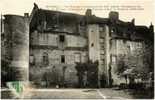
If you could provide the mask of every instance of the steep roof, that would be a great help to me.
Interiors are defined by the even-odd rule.
[[[127,33],[128,34],[133,34],[134,32],[139,36],[144,36],[150,33],[150,31],[148,27],[144,26],[136,26],[134,23],[134,18],[132,21],[128,22],[123,21],[119,19],[111,20],[111,18],[104,18],[98,17],[94,15],[89,15],[88,17],[86,13],[86,15],[82,15],[78,14],[65,12],[57,11],[43,9],[39,9],[37,5],[35,5],[31,14],[32,20],[30,25],[30,29],[34,27],[39,24],[42,24],[38,21],[42,20],[46,20],[48,25],[55,25],[55,23],[63,24],[67,25],[70,24],[76,26],[76,25],[81,23],[88,24],[101,24],[99,25],[105,24],[116,27],[118,32],[119,33],[123,33],[125,30]],[[54,18],[55,17],[57,18]]]

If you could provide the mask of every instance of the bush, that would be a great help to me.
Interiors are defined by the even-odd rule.
[[[120,83],[119,88],[120,89],[124,89],[128,88],[128,85],[124,83]]]

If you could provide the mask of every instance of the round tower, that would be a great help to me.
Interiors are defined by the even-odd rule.
[[[27,15],[26,17],[14,15],[4,15],[5,19],[4,24],[5,35],[6,41],[6,46],[5,44],[7,55],[6,53],[6,57],[9,63],[9,69],[12,69],[8,72],[9,74],[9,78],[11,74],[11,76],[10,80],[7,81],[28,81],[29,69],[29,36],[29,24]]]

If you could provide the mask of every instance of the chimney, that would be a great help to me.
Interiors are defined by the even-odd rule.
[[[110,21],[111,20],[118,20],[119,18],[119,13],[114,11],[111,11],[109,14]]]
[[[87,9],[86,13],[84,14],[87,16],[91,16],[92,14],[92,10],[91,9]]]
[[[28,17],[27,18],[29,17],[29,13],[24,13],[24,17]]]

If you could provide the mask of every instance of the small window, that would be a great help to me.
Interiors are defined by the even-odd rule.
[[[112,55],[111,56],[111,61],[112,63],[116,63],[116,58],[117,60],[116,56]]]
[[[43,55],[43,63],[44,65],[48,65],[49,64],[48,53],[44,52]]]
[[[94,43],[93,44],[92,42],[91,47],[94,47]]]
[[[28,60],[30,60],[30,64],[33,65],[35,65],[35,59],[34,55],[30,55],[30,59]]]
[[[75,62],[81,62],[81,55],[82,54],[79,53],[75,54]]]
[[[111,29],[111,33],[115,32],[114,31],[114,29]]]
[[[65,56],[63,55],[61,55],[61,63],[65,63]]]
[[[60,43],[61,42],[65,42],[65,36],[64,35],[60,35],[59,38]]]
[[[123,43],[126,44],[128,42],[125,40],[123,40]]]
[[[131,47],[130,49],[130,44],[128,47],[127,45],[127,48],[130,52]]]

